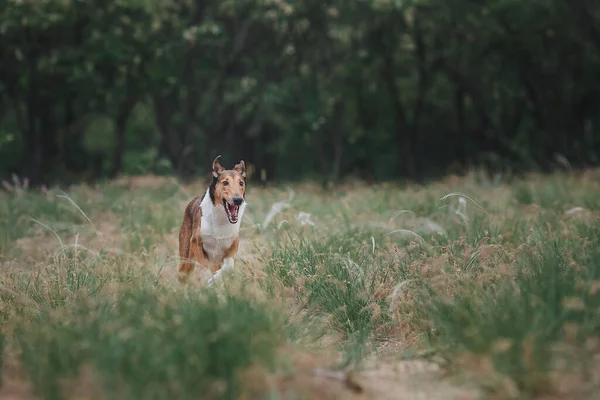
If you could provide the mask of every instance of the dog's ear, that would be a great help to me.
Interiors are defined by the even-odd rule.
[[[235,166],[233,169],[241,174],[243,178],[246,178],[246,170],[245,163],[242,159],[239,164],[235,165]]]
[[[218,175],[224,171],[224,168],[220,165],[219,160],[220,157],[221,159],[221,155],[218,155],[213,162],[212,169],[212,173],[215,178],[219,176]]]

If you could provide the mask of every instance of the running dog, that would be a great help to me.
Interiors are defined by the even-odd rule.
[[[207,282],[210,286],[218,279],[222,278],[223,271],[234,270],[234,258],[238,249],[240,224],[246,205],[245,197],[246,191],[246,169],[243,159],[232,170],[226,170],[218,163],[221,156],[217,156],[213,162],[212,169],[212,182],[203,195],[196,197],[187,204],[179,233],[179,253],[180,257],[179,272],[179,283],[186,283],[196,264],[214,274]]]

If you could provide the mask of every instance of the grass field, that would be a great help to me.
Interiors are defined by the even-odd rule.
[[[193,278],[185,288],[177,284],[177,234],[186,202],[204,191],[202,184],[182,185],[174,180],[152,177],[125,178],[93,187],[81,186],[41,193],[14,187],[0,194],[0,295],[1,399],[480,399],[593,399],[600,389],[600,172],[592,170],[576,175],[534,176],[508,184],[478,182],[470,178],[452,178],[426,186],[374,185],[350,184],[326,191],[310,184],[268,188],[249,187],[247,211],[242,222],[242,241],[234,275],[212,289]]]

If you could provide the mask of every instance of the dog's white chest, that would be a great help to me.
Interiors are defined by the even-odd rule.
[[[223,261],[228,250],[233,243],[233,238],[221,239],[216,239],[212,236],[208,236],[202,235],[202,243],[204,250],[208,256],[209,261],[219,262]]]
[[[223,208],[212,204],[207,193],[201,204],[202,212],[200,227],[200,235],[202,239],[203,248],[207,255],[210,262],[218,263],[222,262],[227,252],[231,247],[234,241],[239,235],[240,224],[245,204],[240,207],[239,214],[239,221],[233,224],[228,221],[227,216]]]

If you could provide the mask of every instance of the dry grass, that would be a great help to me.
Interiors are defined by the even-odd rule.
[[[440,399],[505,398],[591,398],[599,383],[600,325],[600,177],[595,170],[578,175],[535,176],[505,185],[493,185],[455,177],[425,187],[349,184],[324,192],[314,184],[250,189],[235,275],[215,289],[205,287],[198,273],[186,288],[176,284],[177,234],[185,202],[205,189],[199,184],[182,186],[174,180],[155,177],[126,178],[93,187],[81,186],[41,193],[22,191],[0,194],[0,316],[2,320],[2,399],[58,398],[248,398]]]

